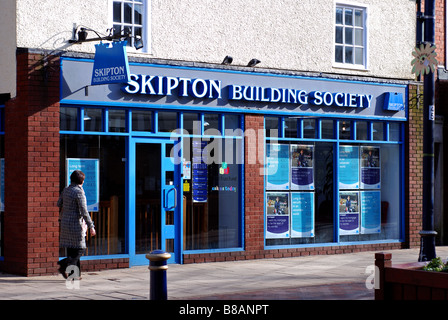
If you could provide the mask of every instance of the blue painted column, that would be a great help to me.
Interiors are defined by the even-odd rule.
[[[149,265],[150,275],[150,300],[167,300],[167,280],[166,271],[168,268],[167,261],[172,255],[161,250],[156,250],[146,255],[146,258],[150,261]]]

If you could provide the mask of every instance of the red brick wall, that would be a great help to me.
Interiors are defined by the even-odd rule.
[[[435,0],[435,43],[436,47],[437,59],[439,65],[445,65],[446,61],[445,60],[446,45],[445,36],[446,25],[445,16],[445,12],[446,0]],[[425,12],[425,0],[421,0],[421,10],[424,15]]]
[[[245,191],[244,195],[245,217],[245,241],[246,259],[261,258],[264,253],[264,174],[264,139],[264,115],[245,115]]]
[[[445,65],[446,61],[445,60],[445,52],[446,48],[445,33],[446,28],[445,13],[446,0],[436,0],[435,15],[436,15],[435,20],[435,41],[437,56],[437,60],[440,65]]]
[[[5,211],[4,260],[2,269],[8,272],[25,275],[41,275],[55,272],[58,255],[59,239],[58,210],[56,206],[59,188],[59,57],[51,56],[47,59],[44,55],[30,53],[25,50],[17,50],[17,97],[5,104]]]
[[[406,138],[407,144],[406,151],[407,161],[405,161],[407,166],[406,170],[407,174],[406,188],[407,192],[406,197],[407,211],[405,226],[406,224],[406,233],[408,237],[409,247],[416,247],[420,245],[420,237],[419,232],[422,228],[422,212],[423,164],[423,85],[411,85],[409,88],[409,120],[406,132]]]

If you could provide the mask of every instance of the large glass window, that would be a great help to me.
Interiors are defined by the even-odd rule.
[[[265,231],[267,246],[301,245],[315,243],[348,243],[364,241],[401,241],[402,209],[402,160],[402,141],[400,141],[403,124],[377,121],[365,121],[314,119],[311,123],[317,122],[320,134],[311,139],[312,135],[306,135],[304,130],[310,123],[310,119],[293,117],[284,119],[280,117],[278,123],[285,123],[284,128],[279,128],[280,139],[266,138],[266,155],[265,206],[266,210]],[[269,123],[276,123],[276,117],[269,117]],[[338,133],[338,137],[333,137],[333,133]],[[310,125],[309,129],[314,131],[314,127]],[[352,134],[353,129],[358,132]]]
[[[340,154],[339,193],[339,233],[341,242],[368,241],[395,239],[400,239],[400,224],[401,220],[400,213],[400,168],[398,159],[400,159],[400,150],[398,145],[364,145],[341,145],[339,150]]]
[[[183,136],[183,153],[184,161],[183,184],[184,206],[183,210],[184,220],[184,250],[201,250],[235,248],[242,247],[242,223],[241,219],[242,193],[241,185],[242,181],[242,169],[243,163],[242,140],[240,136],[222,138],[216,134],[223,135],[218,129],[221,122],[226,121],[227,133],[240,132],[234,128],[239,122],[239,116],[204,115],[203,122],[197,120],[197,114],[190,114],[187,118],[184,113],[184,129],[188,130],[192,128],[188,123],[195,123],[204,127],[204,136],[200,137]]]
[[[242,193],[243,149],[242,116],[234,114],[199,113],[164,111],[155,111],[135,109],[123,110],[111,108],[87,108],[64,105],[61,109],[61,189],[67,185],[67,167],[71,164],[96,163],[98,169],[92,173],[99,176],[98,188],[99,196],[97,208],[92,208],[90,212],[97,228],[97,236],[88,239],[86,255],[105,255],[126,253],[126,206],[125,201],[126,179],[126,142],[132,134],[152,136],[156,134],[168,138],[181,124],[183,128],[183,165],[181,187],[183,191],[183,213],[184,228],[182,233],[184,238],[184,250],[205,250],[242,248]],[[141,182],[150,189],[156,185],[156,179],[150,178]],[[157,156],[160,152],[148,152],[148,156]],[[146,238],[146,228],[139,235]],[[166,155],[171,154],[171,149],[166,148]],[[142,166],[149,164],[145,159]],[[126,128],[129,121],[131,128]],[[65,255],[62,249],[60,255]]]
[[[266,183],[266,245],[288,245],[332,242],[334,233],[333,198],[333,143],[315,143],[309,144],[291,142],[278,144],[274,143],[267,143],[267,160],[268,171]]]
[[[80,165],[86,164],[91,160],[99,162],[96,170],[89,170],[86,174],[85,186],[89,184],[93,175],[97,174],[100,179],[94,188],[84,187],[89,206],[89,198],[91,194],[99,192],[99,199],[97,206],[88,207],[98,234],[94,237],[88,237],[86,255],[104,255],[125,253],[125,164],[125,138],[118,136],[76,135],[61,135],[61,162],[60,183],[61,189],[70,183],[66,179],[69,169],[66,164],[73,163]],[[61,256],[66,256],[62,249]]]

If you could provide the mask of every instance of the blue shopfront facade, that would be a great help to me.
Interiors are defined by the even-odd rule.
[[[172,253],[171,263],[191,262],[184,257],[256,257],[249,249],[258,240],[258,258],[269,252],[296,249],[341,246],[399,244],[405,242],[405,127],[408,120],[408,84],[402,81],[333,76],[326,77],[292,72],[206,65],[150,63],[142,60],[129,61],[130,82],[91,85],[93,60],[63,56],[61,63],[60,108],[60,189],[65,186],[70,163],[93,162],[97,164],[92,192],[98,195],[98,207],[90,212],[97,226],[98,236],[88,240],[89,246],[84,259],[128,258],[130,265],[146,264],[145,254],[157,248]],[[258,221],[261,232],[253,237],[252,223],[248,220],[250,204],[247,199],[252,187],[248,182],[255,176],[264,188],[256,197],[262,208]],[[246,119],[250,116],[262,119],[262,131],[250,127]],[[257,155],[250,152],[252,144],[256,144]],[[253,170],[254,163],[264,170]]]

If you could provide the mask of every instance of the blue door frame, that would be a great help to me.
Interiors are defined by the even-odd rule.
[[[129,262],[130,266],[141,265],[147,265],[146,253],[144,254],[136,252],[136,198],[137,194],[136,185],[136,152],[139,144],[154,144],[160,146],[160,168],[152,168],[160,172],[160,227],[161,231],[159,247],[154,249],[170,252],[171,256],[167,263],[181,263],[181,250],[180,231],[182,199],[178,181],[180,181],[180,171],[181,166],[174,163],[174,159],[169,157],[166,153],[175,145],[175,141],[165,138],[131,138],[129,142],[128,155],[128,201],[128,238]],[[173,172],[172,179],[172,185],[167,182],[167,172]],[[167,211],[171,217],[167,220]]]

